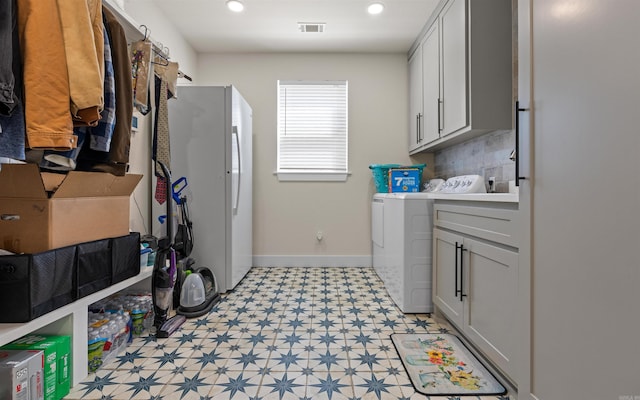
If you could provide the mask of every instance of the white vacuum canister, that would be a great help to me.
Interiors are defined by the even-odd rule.
[[[181,307],[195,307],[204,303],[206,298],[206,294],[202,276],[198,273],[190,273],[186,278],[181,288],[180,303]]]

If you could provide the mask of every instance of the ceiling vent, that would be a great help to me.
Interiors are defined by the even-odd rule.
[[[298,28],[300,32],[307,33],[320,33],[324,32],[326,23],[304,23],[300,22],[299,24],[298,22]]]

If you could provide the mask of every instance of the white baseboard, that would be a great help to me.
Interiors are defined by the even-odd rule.
[[[371,255],[335,256],[299,255],[295,256],[267,255],[259,256],[253,255],[253,265],[259,267],[372,267],[372,259]]]

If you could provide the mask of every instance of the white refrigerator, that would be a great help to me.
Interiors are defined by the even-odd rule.
[[[190,256],[196,260],[195,267],[208,267],[214,274],[221,293],[232,290],[252,267],[252,109],[234,86],[178,86],[176,99],[169,101],[169,116],[172,181],[186,176],[187,186],[183,191],[188,197],[187,205],[193,226],[194,246]]]

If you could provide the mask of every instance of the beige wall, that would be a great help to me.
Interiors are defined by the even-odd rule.
[[[151,147],[153,119],[153,111],[144,116],[136,112],[140,128],[132,134],[130,152],[130,168],[128,172],[145,175],[130,198],[130,230],[140,232],[144,234],[150,233],[159,237],[165,235],[153,215],[165,214],[165,206],[158,204],[153,198],[156,180],[153,174],[151,160]],[[170,20],[149,0],[138,0],[134,1],[126,0],[124,12],[133,22],[134,26],[145,25],[149,29],[151,38],[159,44],[169,49],[170,60],[178,62],[181,71],[195,79],[197,54],[173,27]],[[191,83],[185,79],[179,78],[178,84],[183,85]],[[127,38],[131,41],[138,38]]]
[[[171,19],[163,14],[155,5],[153,0],[125,0],[125,5],[124,12],[131,17],[137,25],[145,25],[149,31],[151,39],[164,48],[168,49],[170,60],[178,62],[181,71],[195,79],[195,66],[198,56],[194,49],[184,40],[180,34],[173,26]],[[190,84],[187,80],[180,78],[178,84]]]
[[[370,199],[375,190],[368,165],[375,163],[391,163],[414,164],[425,159],[409,159],[407,148],[408,117],[407,60],[404,54],[201,54],[198,58],[196,85],[235,85],[253,107],[254,153],[254,220],[253,250],[256,265],[290,264],[323,265],[335,263],[339,265],[370,265],[371,246],[370,237]],[[349,83],[349,169],[352,173],[346,182],[279,182],[274,173],[276,166],[276,91],[278,79],[340,80],[345,78]],[[318,230],[323,232],[324,239],[319,243],[315,237]]]

